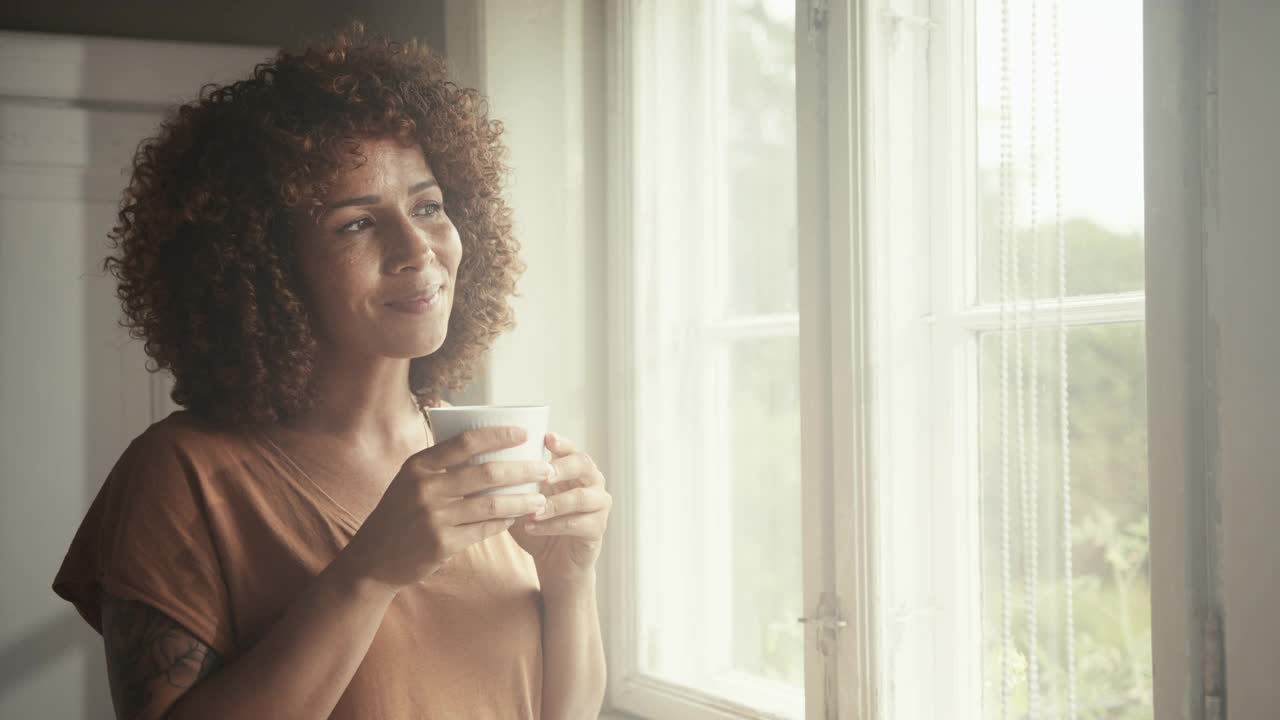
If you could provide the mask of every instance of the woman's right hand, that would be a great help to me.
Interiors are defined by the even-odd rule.
[[[505,426],[473,429],[412,455],[405,463],[340,557],[354,580],[373,583],[392,592],[429,577],[448,559],[473,544],[507,530],[516,517],[539,512],[546,504],[546,497],[540,494],[493,494],[475,497],[464,497],[490,488],[548,480],[553,468],[544,461],[495,461],[472,466],[462,464],[476,455],[517,446],[525,441],[525,429]]]

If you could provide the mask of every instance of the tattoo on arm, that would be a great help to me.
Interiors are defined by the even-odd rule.
[[[162,702],[166,708],[185,692],[212,673],[221,664],[219,655],[188,632],[185,628],[163,613],[143,603],[123,600],[104,593],[102,613],[102,626],[112,698],[118,718],[138,718],[155,702]]]

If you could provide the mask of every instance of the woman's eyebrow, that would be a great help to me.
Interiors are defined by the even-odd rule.
[[[381,201],[381,197],[376,195],[366,195],[337,201],[326,205],[325,209],[325,213],[339,208],[360,205],[370,205],[375,204]],[[417,194],[432,187],[438,187],[438,182],[434,179],[429,179],[410,186],[409,193],[411,195]]]
[[[409,188],[409,194],[412,195],[419,193],[433,187],[438,187],[437,181],[433,178],[417,183]]]

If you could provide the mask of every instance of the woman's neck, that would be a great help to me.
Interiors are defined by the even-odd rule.
[[[341,441],[350,446],[379,452],[404,446],[419,444],[423,435],[423,419],[417,401],[408,384],[409,359],[374,358],[361,362],[328,360],[318,363],[315,378],[318,400],[311,410],[285,424],[286,429]]]

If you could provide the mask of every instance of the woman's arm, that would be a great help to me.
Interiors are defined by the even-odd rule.
[[[108,596],[103,603],[103,631],[112,696],[118,717],[132,720],[247,717],[296,718],[327,717],[332,711],[364,657],[395,593],[381,584],[349,579],[357,575],[346,570],[341,555],[306,589],[258,644],[233,662],[224,665],[215,653],[167,616],[149,606]]]
[[[543,640],[544,650],[542,717],[569,720],[580,718],[597,719],[603,702],[606,684],[606,665],[598,615],[594,572],[578,581],[562,586],[543,586],[544,610]]]
[[[185,628],[165,614],[144,603],[126,600],[104,593],[101,614],[110,690],[118,718],[161,717],[179,696],[216,670],[223,662],[217,653],[197,639]]]

